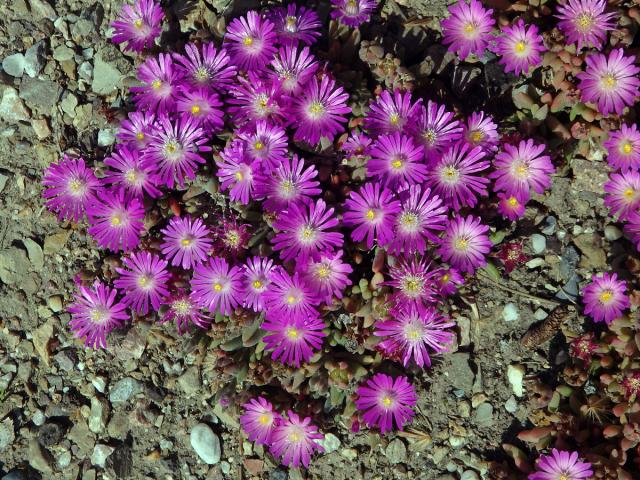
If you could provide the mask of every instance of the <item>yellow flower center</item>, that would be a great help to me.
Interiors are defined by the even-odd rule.
[[[400,169],[403,165],[403,162],[399,159],[395,159],[391,164],[392,167],[396,169]]]
[[[625,142],[622,146],[622,152],[625,154],[629,154],[632,152],[633,148],[632,144],[629,142]]]
[[[366,218],[371,221],[374,220],[375,216],[375,213],[373,209],[369,209],[366,213]]]
[[[264,146],[263,142],[259,141],[256,141],[254,145],[255,150],[261,150],[265,147]]]
[[[522,53],[524,52],[526,48],[526,44],[522,41],[518,41],[514,46],[514,49],[516,53]]]
[[[610,301],[613,297],[613,292],[609,290],[606,290],[601,293],[599,298],[602,303],[606,303]]]
[[[138,132],[136,135],[136,139],[140,141],[141,141],[145,138],[145,134],[142,132]]]
[[[397,125],[400,119],[399,115],[396,113],[395,113],[391,115],[389,120],[392,125]]]
[[[187,247],[190,246],[191,242],[191,239],[187,238],[185,238],[181,240],[181,244],[183,247]]]
[[[514,197],[512,195],[507,201],[507,202],[510,206],[515,207],[519,205],[519,204],[518,200]]]
[[[194,115],[198,115],[201,111],[201,107],[198,105],[193,105],[191,108],[191,113]]]
[[[136,182],[137,178],[137,174],[135,170],[131,169],[125,175],[126,180],[131,183],[132,183]]]
[[[451,276],[447,273],[448,274],[444,274],[441,279],[441,283],[447,283],[449,281],[450,277]]]
[[[301,235],[302,239],[306,241],[310,241],[311,240],[315,237],[315,230],[309,227],[304,227],[302,230]]]
[[[96,322],[102,320],[103,316],[103,312],[97,309],[93,309],[90,314],[90,317],[92,321]]]
[[[576,19],[575,24],[578,30],[582,32],[588,31],[591,27],[593,23],[593,18],[590,14],[586,13],[581,13]]]
[[[327,266],[323,265],[317,269],[317,275],[322,279],[323,279],[327,278],[330,274],[330,270]]]
[[[562,473],[558,479],[559,480],[570,480],[570,479],[567,475],[563,474]]]
[[[406,279],[404,283],[405,290],[410,293],[415,293],[420,291],[421,289],[421,283],[418,278],[413,277],[413,278]]]
[[[244,38],[243,42],[245,46],[250,46],[253,44],[254,40],[252,37],[248,36]]]
[[[254,289],[258,289],[262,288],[263,284],[260,280],[255,280],[252,284],[252,285]]]
[[[318,116],[323,113],[325,109],[322,103],[318,102],[312,102],[308,109],[311,114],[315,116]]]
[[[458,238],[460,239],[456,239],[455,244],[455,248],[459,250],[465,250],[467,249],[469,244],[468,240],[463,238]]]
[[[296,296],[295,296],[291,294],[291,295],[288,296],[286,300],[288,304],[293,305],[291,304],[297,303],[297,299]]]
[[[630,187],[626,189],[623,194],[625,197],[630,198],[634,196],[635,192],[632,188],[630,188]]]
[[[484,137],[484,136],[483,132],[476,130],[471,133],[470,138],[473,143],[478,143],[482,141]]]
[[[409,340],[417,340],[421,338],[422,334],[420,330],[414,326],[410,326],[406,331],[406,335]]]
[[[298,338],[299,337],[299,333],[298,330],[292,327],[288,327],[286,331],[286,336],[289,338],[294,340]]]
[[[175,312],[179,315],[185,315],[189,313],[191,306],[186,300],[182,299],[183,300],[178,300],[174,302],[173,301],[172,307]]]
[[[406,231],[407,230],[411,231],[416,229],[418,225],[419,221],[418,216],[414,213],[409,212],[405,212],[401,214],[399,221]]]
[[[299,441],[300,439],[299,435],[296,433],[293,433],[289,434],[289,440],[294,443]]]
[[[149,282],[149,280],[147,276],[140,276],[138,280],[138,286],[143,287],[147,286]]]
[[[238,232],[236,231],[230,231],[225,235],[226,243],[226,244],[231,246],[233,247],[237,246],[240,242],[240,236]]]
[[[235,173],[235,177],[237,181],[242,181],[244,177],[242,173],[238,171],[238,172]]]
[[[285,22],[287,27],[291,28],[295,26],[297,21],[296,17],[292,16],[287,16]]]
[[[432,129],[430,129],[423,133],[423,137],[426,142],[430,145],[434,144],[437,138],[436,132]]]
[[[220,292],[222,289],[222,285],[219,283],[215,283],[213,287],[215,291]]]
[[[389,396],[385,396],[384,398],[383,396],[382,402],[385,407],[389,407],[393,404],[393,400]]]
[[[465,33],[470,34],[474,32],[476,28],[476,27],[471,21],[464,26],[464,29]]]
[[[451,166],[447,166],[449,167],[445,167],[443,171],[443,175],[448,179],[456,179],[458,176],[458,171],[455,167]]]
[[[158,79],[155,79],[151,84],[152,88],[156,89],[156,90],[160,88],[162,85],[162,81]]]
[[[78,180],[72,180],[69,184],[69,189],[70,189],[72,193],[79,193],[81,189],[82,185],[82,183]]]
[[[122,222],[121,218],[117,215],[113,215],[111,219],[111,225],[114,226],[119,226]]]
[[[176,146],[175,142],[171,142],[166,145],[166,152],[170,154],[172,154],[176,152],[177,150],[177,144]]]
[[[601,82],[603,88],[611,90],[617,86],[617,80],[615,76],[611,74],[607,74],[602,77]]]
[[[258,419],[259,423],[263,424],[264,425],[268,424],[270,422],[270,418],[268,415],[264,414],[261,414]]]
[[[143,23],[142,19],[138,19],[134,21],[134,26],[139,29],[142,28],[143,24]]]

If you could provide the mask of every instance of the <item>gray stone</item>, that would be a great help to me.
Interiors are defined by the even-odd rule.
[[[11,87],[5,87],[2,93],[2,98],[0,101],[0,118],[10,123],[29,120],[30,117],[29,112],[20,98],[17,91]]]
[[[38,243],[33,240],[29,238],[22,239],[22,241],[27,251],[29,259],[33,266],[34,270],[38,271],[42,270],[44,263],[44,256],[42,248]]]
[[[104,147],[114,144],[116,139],[114,130],[108,129],[102,129],[98,131],[98,145]]]
[[[560,273],[562,278],[565,282],[572,278],[575,274],[575,271],[580,259],[580,256],[576,249],[572,246],[569,246],[563,250],[560,261],[559,266]]]
[[[60,103],[60,106],[63,112],[70,116],[71,118],[75,118],[75,110],[78,104],[78,100],[76,96],[71,92],[67,92],[66,94]]]
[[[1,480],[28,480],[29,477],[28,477],[26,472],[22,470],[16,470],[18,469],[10,471],[7,475],[3,476]]]
[[[514,303],[507,303],[503,309],[502,314],[504,321],[509,322],[517,321],[521,317],[517,307]]]
[[[200,388],[200,374],[198,368],[194,366],[187,368],[187,370],[178,378],[177,382],[180,387],[185,393],[187,397],[188,397],[196,393]]]
[[[510,413],[512,413],[512,414],[516,412],[518,408],[518,404],[517,399],[512,394],[509,399],[505,402],[505,410]]]
[[[53,57],[56,61],[61,62],[74,59],[75,54],[74,50],[67,46],[63,44],[55,48],[53,52]]]
[[[191,429],[190,438],[191,445],[202,461],[210,465],[216,464],[220,461],[221,455],[221,447],[219,438],[212,430],[209,426],[203,423],[199,423]]]
[[[5,73],[14,77],[22,77],[25,69],[25,64],[26,64],[24,55],[21,53],[15,53],[15,54],[5,57],[2,62],[2,67]]]
[[[129,377],[127,377],[120,380],[110,388],[109,398],[112,403],[120,403],[125,402],[134,396],[143,391],[142,385],[136,379]]]
[[[389,443],[385,451],[385,455],[391,464],[396,464],[401,463],[405,461],[407,452],[405,444],[400,439],[396,438],[396,439]]]
[[[93,75],[93,65],[89,61],[85,61],[79,65],[78,70],[78,77],[86,82],[91,82]]]
[[[546,311],[541,308],[538,308],[534,313],[534,318],[539,321],[544,319],[547,318],[548,314]]]
[[[92,90],[96,93],[102,95],[108,95],[118,88],[122,87],[122,82],[123,74],[113,65],[103,60],[101,53],[98,53],[94,60],[93,78],[92,85]]]
[[[606,226],[604,230],[604,234],[605,238],[609,241],[614,241],[619,239],[623,236],[623,232],[617,227],[614,225],[610,224]]]
[[[475,471],[471,470],[467,470],[462,473],[460,480],[480,480],[480,477]]]
[[[472,370],[469,363],[470,359],[470,354],[462,352],[457,352],[451,355],[450,354],[451,367],[448,372],[450,378],[452,382],[453,387],[462,391],[467,394],[471,392],[475,375]]]
[[[41,20],[45,18],[54,21],[58,16],[52,6],[44,0],[29,0],[30,8],[31,12],[33,16],[33,20]]]
[[[9,416],[0,423],[0,452],[7,448],[15,439],[14,429],[14,425],[13,421]]]
[[[37,78],[31,78],[27,76],[23,76],[21,82],[19,96],[30,105],[46,113],[50,113],[51,109],[57,104],[63,89],[56,83],[50,80],[46,80]]]
[[[318,440],[317,443],[321,445],[324,449],[325,454],[331,453],[338,450],[341,444],[340,440],[336,436],[331,433],[327,433],[322,440]]]
[[[543,253],[546,249],[546,239],[543,235],[539,234],[532,234],[531,237],[531,243],[532,249],[535,254],[539,254]]]
[[[550,216],[545,219],[543,227],[540,231],[545,235],[552,235],[555,231],[557,225],[557,221],[555,217],[554,216]]]
[[[475,415],[475,421],[478,425],[483,426],[488,426],[494,423],[493,414],[493,406],[489,403],[485,402],[485,403],[480,404],[476,410]]]
[[[29,464],[32,468],[48,475],[52,471],[51,466],[52,460],[50,455],[47,450],[43,449],[36,438],[34,438],[29,442],[28,458]]]
[[[25,60],[24,72],[30,77],[33,78],[40,74],[46,62],[46,44],[44,40],[41,40],[33,45],[26,51],[24,56]]]
[[[61,311],[63,306],[62,302],[62,298],[58,295],[50,296],[47,300],[47,306],[50,308],[52,312],[57,313]]]
[[[9,177],[5,175],[1,174],[0,175],[0,192],[1,194],[6,185],[7,181]]]
[[[80,418],[74,425],[69,432],[67,436],[68,439],[76,444],[82,453],[81,457],[87,455],[93,449],[95,442],[95,435],[90,431],[86,422],[84,419]]]
[[[0,281],[8,285],[12,285],[17,283],[24,279],[24,276],[30,271],[30,263],[25,252],[22,250],[14,247],[0,252]]]
[[[106,422],[108,414],[107,409],[100,399],[96,397],[91,397],[91,407],[90,414],[88,418],[88,426],[91,431],[97,434],[103,431],[106,426]]]
[[[57,464],[58,468],[63,469],[67,468],[70,464],[72,458],[71,453],[69,450],[65,450],[57,456]]]
[[[96,444],[93,450],[91,457],[91,461],[93,466],[97,466],[103,468],[107,459],[113,452],[114,448],[110,446],[102,444]]]
[[[72,357],[72,353],[66,351],[62,351],[55,354],[54,358],[61,370],[69,372],[73,370],[75,366],[75,362]]]

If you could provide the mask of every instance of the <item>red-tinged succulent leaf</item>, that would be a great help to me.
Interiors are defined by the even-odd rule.
[[[520,449],[514,445],[505,443],[501,446],[506,453],[513,461],[516,467],[520,472],[524,473],[528,473],[532,471],[532,467],[528,460],[528,456]]]
[[[602,433],[605,438],[612,438],[616,437],[620,435],[622,431],[622,427],[619,425],[609,425],[604,428]]]
[[[554,430],[550,427],[536,427],[532,429],[518,433],[518,439],[527,442],[534,443],[538,443],[546,439],[550,438],[551,432]]]

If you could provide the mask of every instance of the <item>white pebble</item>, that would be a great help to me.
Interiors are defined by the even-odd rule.
[[[513,303],[507,303],[504,307],[502,313],[503,319],[507,322],[517,321],[519,319],[520,315],[516,305]]]

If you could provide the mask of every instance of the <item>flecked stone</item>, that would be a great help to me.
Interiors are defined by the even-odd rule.
[[[191,445],[202,461],[210,465],[216,464],[220,461],[221,451],[220,441],[218,437],[209,426],[203,423],[199,423],[192,428],[190,435],[190,441]]]
[[[518,408],[518,404],[517,399],[512,394],[509,399],[505,402],[505,410],[510,413],[514,413],[516,412]]]
[[[48,123],[46,119],[31,119],[31,125],[35,133],[39,140],[42,140],[51,137],[51,131],[49,127]]]
[[[323,439],[317,441],[317,443],[323,447],[325,454],[331,453],[338,450],[341,444],[340,440],[336,436],[331,433],[326,433]]]
[[[25,56],[21,53],[15,53],[4,58],[2,62],[2,67],[5,73],[14,77],[22,77],[25,67]]]
[[[105,429],[108,413],[106,408],[102,401],[96,397],[91,397],[91,408],[90,415],[88,418],[88,423],[89,429],[93,432],[97,434],[101,432]]]
[[[8,122],[12,123],[29,120],[30,116],[29,112],[20,98],[17,91],[11,87],[5,87],[2,93],[2,98],[0,101],[0,118]]]
[[[53,57],[56,61],[61,62],[73,59],[75,54],[74,50],[70,48],[65,45],[60,45],[54,49],[53,53]]]
[[[110,390],[109,394],[109,398],[112,403],[120,403],[125,402],[134,396],[143,391],[142,385],[136,380],[130,377],[126,377],[116,382]]]
[[[54,81],[37,78],[31,78],[27,76],[23,76],[21,82],[19,96],[30,105],[45,113],[49,113],[54,106],[58,103],[60,96],[62,92],[62,88]]]
[[[95,93],[102,95],[108,95],[118,88],[122,86],[122,82],[123,74],[113,65],[103,60],[102,54],[98,53],[95,58],[94,61],[92,89]]]
[[[389,443],[385,451],[385,455],[390,463],[394,464],[403,463],[406,459],[406,447],[403,441],[397,438]]]
[[[520,314],[517,307],[514,303],[507,303],[504,307],[502,313],[503,318],[505,322],[511,322],[516,321],[520,318]]]
[[[107,458],[114,452],[114,448],[110,446],[102,444],[97,444],[94,448],[92,453],[91,458],[92,465],[104,468]]]
[[[40,40],[33,45],[26,51],[24,56],[25,60],[25,64],[24,71],[29,77],[34,78],[41,72],[45,65],[46,51],[46,43],[44,40]]]

